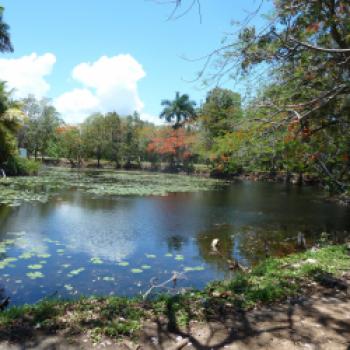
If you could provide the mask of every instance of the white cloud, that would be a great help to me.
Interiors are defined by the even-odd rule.
[[[110,57],[103,56],[93,63],[82,63],[73,68],[72,75],[73,79],[82,84],[82,88],[72,90],[61,95],[54,102],[55,106],[67,122],[75,123],[82,122],[88,114],[95,112],[100,112],[105,113],[111,111],[115,111],[122,115],[130,114],[136,111],[140,112],[144,106],[138,94],[137,85],[138,81],[146,75],[141,65],[129,54]]]
[[[54,102],[57,109],[60,113],[65,116],[66,122],[70,123],[81,122],[83,117],[92,113],[97,110],[98,110],[99,102],[98,98],[88,89],[75,89],[71,91],[63,94],[56,98]]]
[[[135,110],[141,114],[141,119],[158,124],[163,124],[159,117],[144,112],[144,105],[138,93],[138,82],[147,75],[141,64],[128,54],[122,54],[111,57],[103,56],[91,63],[80,63],[73,68],[71,77],[82,86],[66,92],[54,99],[54,104],[67,123],[80,123],[89,115],[95,112],[104,112],[115,111],[122,115],[132,114]],[[41,55],[33,54],[11,59],[0,58],[0,80],[7,81],[8,88],[15,89],[14,98],[21,98],[32,94],[39,98],[44,97],[51,88],[46,79],[51,73],[56,60],[55,54],[49,53]]]
[[[15,89],[14,97],[18,98],[25,97],[29,94],[32,94],[39,98],[43,97],[50,89],[50,85],[43,78],[50,74],[57,58],[51,53],[46,53],[40,56],[34,52],[31,55],[25,56],[19,58],[7,59],[4,58],[0,59],[0,79],[7,82],[7,86],[11,89]]]
[[[141,113],[140,115],[140,119],[146,121],[153,123],[156,125],[161,125],[166,124],[164,120],[165,119],[160,119],[160,117],[158,116],[147,113]]]

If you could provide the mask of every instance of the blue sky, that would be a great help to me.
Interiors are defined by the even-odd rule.
[[[202,66],[203,62],[189,62],[180,57],[196,58],[204,55],[219,46],[225,33],[232,31],[231,20],[241,20],[258,5],[259,0],[201,0],[202,23],[200,23],[197,8],[177,20],[166,20],[173,9],[171,4],[161,5],[149,0],[62,0],[58,1],[36,0],[31,1],[15,0],[0,1],[5,8],[4,20],[11,26],[11,35],[15,50],[14,54],[2,54],[0,60],[0,79],[8,80],[10,87],[16,87],[19,98],[30,90],[39,97],[44,95],[53,99],[68,122],[79,122],[87,114],[95,109],[103,111],[115,109],[122,114],[137,108],[144,118],[156,118],[161,110],[160,101],[164,98],[173,98],[176,90],[187,94],[198,103],[205,98],[206,90],[200,89],[198,84],[192,84],[185,81],[193,79]],[[240,90],[228,82],[225,86],[235,90]],[[259,25],[260,19],[256,17],[255,22]]]

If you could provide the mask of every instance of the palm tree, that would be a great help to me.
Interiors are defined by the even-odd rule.
[[[175,123],[173,124],[173,128],[176,129],[182,126],[185,121],[190,120],[196,117],[195,107],[196,103],[190,100],[188,95],[184,94],[180,95],[177,91],[174,101],[168,100],[162,100],[161,105],[165,107],[161,113],[159,118],[164,118],[167,122],[171,123],[175,118]]]
[[[13,48],[10,39],[9,31],[9,27],[3,20],[3,15],[4,9],[0,4],[0,52],[12,52],[13,50]]]

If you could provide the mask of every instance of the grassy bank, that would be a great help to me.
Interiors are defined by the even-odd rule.
[[[339,289],[346,288],[340,277],[343,272],[350,269],[350,258],[347,246],[342,245],[319,248],[281,258],[270,258],[255,267],[252,271],[244,273],[237,273],[233,279],[227,281],[213,282],[204,291],[191,291],[177,296],[161,295],[150,301],[135,299],[114,297],[98,298],[85,298],[73,301],[61,301],[51,300],[43,301],[35,305],[28,305],[10,308],[0,313],[0,339],[14,340],[19,338],[23,339],[32,337],[35,333],[46,334],[54,334],[58,332],[73,336],[84,334],[97,341],[103,336],[115,338],[123,336],[136,336],[144,320],[167,319],[170,327],[182,327],[192,320],[208,321],[217,319],[226,313],[239,309],[248,309],[262,304],[285,301],[289,297],[311,293],[321,284],[327,287]]]

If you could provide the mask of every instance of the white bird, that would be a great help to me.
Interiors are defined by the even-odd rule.
[[[219,245],[219,240],[220,239],[216,238],[212,240],[211,245],[212,249],[215,251],[217,251],[218,243]]]

